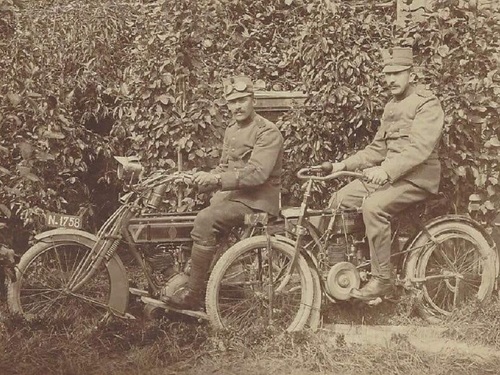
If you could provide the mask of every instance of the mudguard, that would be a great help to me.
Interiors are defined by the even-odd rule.
[[[492,248],[497,250],[495,243],[492,237],[485,229],[480,223],[470,217],[465,215],[454,214],[452,215],[446,215],[440,216],[430,220],[430,221],[426,222],[425,227],[430,228],[444,222],[449,222],[453,221],[458,222],[465,223],[470,225],[480,232],[481,232]]]
[[[125,316],[128,307],[129,297],[129,284],[126,269],[117,253],[115,253],[109,260],[106,265],[109,273],[111,289],[109,299],[109,308],[112,313],[119,316]],[[51,230],[35,235],[35,241],[40,242],[52,243],[59,242],[75,242],[75,238],[79,238],[79,241],[91,247],[97,240],[96,236],[88,232],[76,229],[60,228]]]
[[[314,284],[314,294],[312,306],[310,315],[308,321],[308,326],[313,332],[317,331],[320,325],[321,321],[322,290],[322,284],[320,275],[318,270],[316,266],[317,264],[316,259],[310,254],[306,252],[302,252],[302,254],[306,260],[309,266],[313,280]],[[283,242],[295,248],[295,241],[291,239],[281,235],[276,234],[272,236],[278,240],[278,241]]]
[[[60,228],[51,230],[47,231],[38,234],[34,237],[37,242],[41,241],[45,241],[45,239],[50,238],[56,237],[57,235],[58,239],[64,238],[71,241],[71,236],[80,236],[93,241],[97,241],[97,237],[95,235],[85,231],[76,229]]]
[[[451,222],[466,224],[480,232],[490,247],[496,253],[496,276],[499,277],[500,267],[500,256],[495,242],[492,237],[479,222],[466,215],[453,214],[451,215],[443,215],[432,219],[425,223],[425,227],[429,230],[436,226],[446,223]],[[424,230],[420,230],[405,246],[404,249],[411,249],[420,238],[427,235]],[[402,269],[406,271],[410,260],[414,259],[416,251],[407,253],[403,261]]]

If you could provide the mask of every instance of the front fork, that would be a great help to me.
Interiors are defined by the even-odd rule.
[[[305,218],[306,213],[308,206],[308,201],[312,191],[313,180],[309,179],[307,183],[306,187],[301,204],[298,216],[298,220],[295,228],[296,232],[296,239],[294,245],[294,252],[292,260],[288,269],[287,273],[282,282],[276,291],[280,291],[289,281],[291,277],[293,271],[296,265],[298,257],[300,256],[300,252],[302,240],[302,237],[307,233],[307,229],[303,225]],[[270,240],[268,240],[268,245],[270,248]]]

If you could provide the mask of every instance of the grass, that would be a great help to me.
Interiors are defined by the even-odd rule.
[[[447,330],[445,334],[447,337],[472,344],[476,344],[488,346],[497,349],[500,353],[500,302],[498,300],[490,304],[479,304],[469,305],[453,313],[444,323]]]
[[[139,315],[137,320],[108,319],[95,327],[81,326],[60,320],[37,320],[29,322],[7,314],[4,299],[0,304],[0,363],[0,374],[5,375],[102,375],[150,374],[155,375],[186,374],[257,375],[263,374],[292,375],[345,374],[433,374],[496,374],[500,365],[499,359],[465,358],[458,354],[441,353],[435,354],[416,350],[403,335],[394,335],[387,347],[347,345],[342,336],[322,331],[318,333],[305,332],[286,334],[271,331],[215,332],[207,324],[177,316],[154,321],[146,320]],[[500,301],[494,301],[490,304],[466,306],[443,322],[447,337],[473,344],[487,345],[500,351]],[[371,308],[348,304],[331,305],[325,313],[325,320],[348,322],[359,324],[426,324],[415,316],[404,300],[397,304],[384,304]]]

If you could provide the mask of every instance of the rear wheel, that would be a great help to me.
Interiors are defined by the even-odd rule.
[[[490,297],[494,288],[495,280],[495,259],[496,255],[480,232],[467,224],[455,222],[446,222],[429,229],[431,237],[424,235],[414,243],[413,247],[421,247],[417,260],[414,274],[417,285],[421,285],[423,308],[423,312],[426,317],[448,315],[457,308],[471,301],[484,301]]]
[[[291,274],[289,271],[294,252],[294,248],[271,237],[269,249],[267,238],[263,236],[258,236],[241,241],[226,251],[213,268],[207,287],[206,306],[209,319],[216,328],[242,330],[253,328],[273,327],[281,330],[296,331],[303,329],[308,321],[314,296],[314,284],[308,264],[303,257],[299,256]]]
[[[18,280],[9,287],[9,307],[12,312],[20,314],[29,319],[36,318],[61,320],[70,324],[79,322],[85,324],[94,324],[108,312],[123,314],[129,301],[121,297],[112,298],[112,285],[114,281],[124,282],[120,270],[121,262],[113,257],[107,265],[102,264],[93,277],[76,290],[71,290],[68,285],[71,278],[79,264],[92,249],[94,241],[88,238],[75,236],[74,240],[43,242],[37,243],[23,255],[18,266]],[[120,289],[128,288],[128,284],[120,285]]]

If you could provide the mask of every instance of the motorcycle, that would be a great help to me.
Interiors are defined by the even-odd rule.
[[[58,228],[43,232],[35,236],[35,244],[24,253],[16,268],[17,279],[8,286],[8,302],[10,311],[30,319],[47,317],[94,324],[110,314],[122,317],[133,317],[128,311],[131,295],[145,303],[145,311],[148,316],[155,316],[159,309],[172,310],[201,319],[210,319],[203,311],[179,311],[170,308],[161,301],[162,295],[170,295],[187,282],[189,271],[189,260],[192,241],[190,235],[197,212],[159,212],[167,188],[185,187],[191,183],[190,173],[157,171],[147,178],[143,178],[143,168],[138,159],[133,157],[114,157],[119,162],[117,176],[125,181],[126,192],[120,197],[120,205],[101,227],[95,235],[81,229],[82,219],[77,216],[54,213],[47,213],[47,224]],[[249,234],[240,230],[232,234],[234,239]],[[123,261],[127,257],[132,259],[130,266]]]
[[[267,228],[264,234],[243,239],[225,252],[214,267],[208,281],[206,305],[207,313],[218,328],[241,328],[264,323],[269,326],[277,323],[288,331],[296,331],[304,328],[317,329],[321,321],[321,308],[325,301],[333,303],[350,300],[350,291],[363,285],[371,278],[369,252],[361,209],[345,209],[330,207],[311,209],[310,200],[314,184],[341,178],[363,178],[362,174],[354,172],[333,172],[330,162],[322,165],[303,168],[297,173],[298,178],[306,182],[301,206],[283,209],[281,213],[285,222],[285,231],[272,234]],[[396,285],[414,294],[424,318],[434,321],[448,315],[458,307],[471,300],[486,301],[492,294],[498,274],[498,259],[494,244],[476,221],[466,215],[442,215],[420,223],[418,213],[412,210],[410,221],[415,227],[409,234],[407,228],[397,222],[393,224],[392,259],[396,275]],[[382,302],[381,297],[365,302],[372,305]],[[266,288],[259,288],[267,278]],[[265,229],[269,224],[263,223]]]
[[[283,209],[281,218],[271,218],[262,213],[247,215],[244,226],[236,229],[229,237],[230,247],[221,245],[214,259],[208,279],[204,310],[175,310],[162,301],[162,296],[171,294],[187,282],[190,267],[189,260],[192,241],[189,235],[197,212],[158,212],[166,190],[172,186],[187,185],[192,181],[189,173],[158,171],[145,179],[139,161],[132,158],[116,158],[120,163],[117,175],[127,181],[127,192],[120,197],[121,204],[94,235],[80,229],[81,219],[69,215],[53,214],[47,218],[54,224],[65,224],[71,228],[58,228],[41,233],[35,237],[36,242],[22,257],[16,269],[17,280],[9,285],[8,300],[10,310],[27,318],[48,317],[94,324],[106,316],[132,317],[128,311],[130,295],[145,303],[145,312],[152,317],[159,311],[172,311],[208,321],[217,329],[246,329],[252,327],[272,327],[279,330],[296,331],[306,328],[317,329],[321,320],[321,309],[324,301],[348,301],[350,291],[370,279],[369,256],[360,210],[325,209],[315,210],[309,207],[313,184],[343,177],[361,178],[361,174],[350,172],[329,173],[326,166],[314,166],[299,170],[298,177],[306,181],[301,207]],[[421,226],[411,237],[404,238],[395,233],[394,243],[404,245],[393,255],[398,258],[398,284],[419,292],[426,312],[431,315],[447,315],[458,306],[472,298],[484,301],[491,295],[495,281],[496,252],[482,234],[479,225],[467,216],[447,215],[435,218]],[[130,253],[138,266],[130,272],[122,260]],[[139,279],[145,287],[137,287]]]

